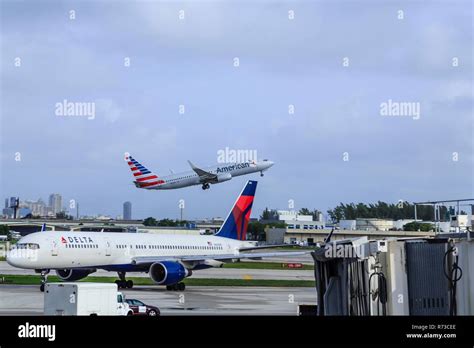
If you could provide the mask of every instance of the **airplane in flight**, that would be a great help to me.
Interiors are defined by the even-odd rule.
[[[209,189],[211,184],[216,184],[230,180],[234,177],[259,172],[263,177],[263,172],[273,166],[274,162],[268,160],[258,161],[252,161],[237,163],[228,163],[211,167],[201,168],[197,167],[189,161],[192,171],[183,172],[160,177],[148,169],[129,154],[125,153],[125,158],[131,170],[134,177],[134,183],[137,188],[141,188],[151,190],[170,189],[174,189],[197,185],[202,185],[203,190]]]
[[[30,234],[20,239],[7,254],[7,262],[12,266],[25,269],[32,269],[41,274],[41,290],[43,291],[50,270],[54,270],[63,281],[76,281],[84,278],[100,269],[117,273],[119,278],[116,282],[119,288],[133,288],[133,281],[125,278],[127,272],[147,272],[155,284],[166,286],[167,290],[185,290],[185,284],[181,281],[197,270],[214,267],[222,267],[224,263],[242,259],[255,259],[304,255],[309,251],[279,252],[262,252],[257,250],[271,248],[276,246],[257,246],[253,241],[245,241],[257,184],[257,181],[248,181],[218,232],[214,235],[201,235],[197,236],[138,233],[55,231],[43,231]]]

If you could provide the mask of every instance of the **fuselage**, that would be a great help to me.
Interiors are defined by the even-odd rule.
[[[212,260],[212,255],[235,254],[238,259],[239,248],[253,245],[252,243],[209,235],[196,236],[184,235],[173,235],[142,233],[79,232],[67,231],[50,231],[33,233],[22,238],[12,250],[7,253],[7,262],[16,267],[28,269],[41,269],[98,268],[113,270],[126,269],[133,270],[133,257],[160,256],[173,258],[182,256],[209,255]]]
[[[274,163],[271,161],[264,160],[257,162],[227,163],[221,165],[202,168],[204,170],[219,177],[224,181],[230,180],[233,177],[250,174],[253,173],[262,172],[270,168]],[[196,185],[200,185],[204,182],[193,170],[183,172],[165,176],[160,176],[161,184],[157,186],[150,187],[149,189],[173,189],[186,187]]]

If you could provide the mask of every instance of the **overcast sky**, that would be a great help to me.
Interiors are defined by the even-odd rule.
[[[46,198],[51,192],[61,193],[66,202],[73,198],[81,205],[81,214],[122,214],[122,202],[129,200],[133,205],[133,217],[179,217],[178,200],[185,199],[185,219],[225,216],[247,179],[259,180],[253,214],[257,217],[266,206],[286,210],[291,199],[297,208],[316,208],[325,211],[340,202],[413,201],[470,198],[474,196],[473,35],[473,1],[460,1],[136,1],[97,1],[75,2],[43,1],[1,1],[1,107],[0,198],[16,195],[23,199]],[[204,191],[199,186],[169,191],[148,191],[136,189],[122,154],[127,151],[160,176],[188,169],[188,158],[199,166],[214,165],[218,151],[226,148],[256,150],[259,158],[269,158],[277,163],[261,179],[258,174],[237,178]],[[65,99],[72,102],[93,102],[96,106],[95,118],[55,115],[55,104]],[[419,116],[382,116],[381,102],[413,102],[420,107]],[[185,114],[179,114],[180,105],[185,105]],[[295,109],[294,115],[288,112],[290,103]],[[240,65],[235,68],[233,59],[238,57]],[[131,66],[123,66],[128,56]]]

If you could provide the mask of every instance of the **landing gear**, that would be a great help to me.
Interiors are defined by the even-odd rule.
[[[47,283],[47,275],[49,274],[50,270],[48,269],[46,270],[41,270],[41,278],[40,291],[43,292],[44,292],[45,288],[45,284]]]
[[[260,171],[260,176],[263,177],[264,175],[263,170],[261,173]]]
[[[133,284],[134,285],[132,280],[126,280],[125,278],[126,272],[117,272],[120,279],[115,281],[119,289],[126,288],[130,289],[133,288]]]
[[[166,286],[166,290],[171,291],[184,291],[186,286],[185,287],[185,283],[182,282]]]
[[[210,187],[209,183],[205,183],[202,185],[202,189],[205,190],[210,188]]]

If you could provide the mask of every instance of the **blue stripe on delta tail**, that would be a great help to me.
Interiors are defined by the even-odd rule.
[[[220,229],[217,233],[216,236],[240,240],[245,240],[253,202],[257,185],[257,181],[248,181],[234,205],[230,213]]]

